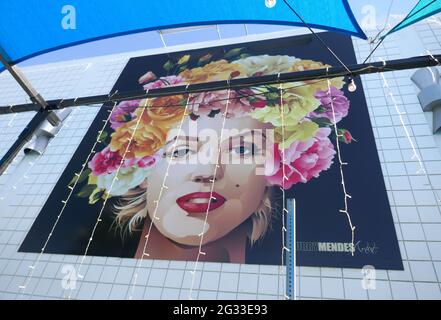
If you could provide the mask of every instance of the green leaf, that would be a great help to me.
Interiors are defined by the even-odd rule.
[[[95,191],[96,187],[96,185],[90,185],[88,184],[84,186],[78,194],[77,192],[77,197],[83,198],[87,198],[88,197]]]
[[[266,94],[267,100],[272,101],[280,101],[280,96],[278,92],[275,93],[273,92]]]
[[[210,62],[213,56],[211,56],[213,55],[209,53],[205,55],[198,60],[197,66],[200,67],[205,65]]]
[[[323,128],[324,127],[328,127],[332,125],[332,121],[331,123],[328,118],[322,117],[324,118],[313,118],[312,121],[319,125],[319,127]]]
[[[77,185],[85,181],[92,172],[90,168],[85,168],[87,169],[84,169],[78,179]],[[74,175],[74,176],[71,181],[70,180],[69,186],[73,186],[75,183],[77,179],[77,175]]]
[[[97,140],[101,142],[105,142],[108,137],[108,133],[107,132],[103,130],[101,133],[100,135],[99,133]]]
[[[339,141],[340,141],[346,144],[349,144],[355,141],[356,143],[357,141],[357,140],[353,138],[353,137],[349,131],[345,129],[338,129],[338,133],[339,137],[338,136]]]
[[[89,197],[89,204],[94,204],[100,200],[103,196],[105,192],[105,190],[103,189],[95,188],[92,193]]]
[[[180,73],[187,69],[189,67],[186,65],[182,65],[184,66],[179,67],[177,73]]]
[[[230,50],[224,55],[225,60],[226,59],[230,59],[238,56],[244,48],[235,48]]]
[[[317,109],[314,110],[315,113],[324,113],[328,110],[325,108],[324,108],[321,104]]]
[[[251,56],[252,55],[244,53],[239,56],[240,59],[244,59]]]
[[[168,60],[163,66],[163,68],[167,71],[169,71],[174,67],[174,63],[170,60]]]

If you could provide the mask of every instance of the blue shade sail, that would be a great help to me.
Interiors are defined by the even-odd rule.
[[[0,0],[0,52],[10,64],[17,63],[37,55],[62,48],[95,40],[139,32],[187,26],[220,24],[249,23],[288,25],[302,26],[301,22],[282,0],[278,0],[273,8],[267,8],[264,0],[134,0],[128,1],[106,0],[9,0]],[[341,32],[363,38],[367,38],[354,18],[347,0],[288,0],[290,4],[311,27]],[[65,29],[74,25],[76,29]]]
[[[441,0],[420,0],[418,4],[414,7],[404,20],[403,20],[388,33],[384,37],[392,33],[402,29],[431,16],[437,13],[441,12]]]

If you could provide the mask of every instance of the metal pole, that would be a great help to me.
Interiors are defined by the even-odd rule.
[[[287,232],[288,246],[289,252],[286,253],[287,257],[286,258],[286,295],[289,300],[296,300],[296,281],[297,283],[296,274],[296,202],[294,198],[287,200],[287,207],[288,211],[287,220]]]
[[[41,96],[31,84],[25,76],[16,66],[12,66],[0,52],[0,60],[5,67],[10,73],[20,86],[26,93],[30,98],[30,99],[35,105],[39,105],[41,110],[45,110],[48,106],[48,104],[45,99]],[[59,124],[59,118],[52,112],[47,114],[47,119],[51,124],[55,126]]]
[[[437,66],[441,60],[441,55],[425,56],[371,63],[354,65],[348,66],[349,71],[341,66],[297,72],[293,72],[255,77],[233,79],[229,80],[194,84],[190,85],[175,86],[149,90],[148,93],[141,89],[136,91],[124,92],[117,92],[114,94],[65,99],[50,100],[46,109],[53,110],[82,105],[101,104],[136,99],[142,99],[183,94],[195,93],[231,89],[239,89],[272,84],[321,80],[338,77],[349,76],[353,77],[359,75],[412,69]],[[21,104],[23,105],[7,106],[0,107],[0,115],[41,109],[32,104]]]
[[[57,126],[61,121],[55,113],[47,109],[48,104],[30,83],[21,71],[16,67],[11,65],[1,53],[4,50],[0,50],[0,61],[30,98],[30,99],[34,104],[39,106],[37,114],[33,118],[21,133],[15,142],[0,161],[0,176],[4,172],[26,143],[30,141],[33,135],[43,121],[48,120],[52,125]]]
[[[272,84],[321,80],[331,78],[347,76],[356,76],[366,74],[421,68],[439,65],[439,61],[441,61],[441,55],[425,56],[365,64],[361,64],[353,65],[348,67],[349,71],[342,66],[334,67],[327,69],[318,69],[299,72],[285,73],[278,75],[270,75],[258,77],[232,79],[228,81],[220,81],[196,84],[162,88],[149,90],[148,93],[142,90],[132,92],[118,93],[107,95],[101,95],[71,99],[61,99],[48,101],[45,108],[38,107],[34,104],[27,104],[21,105],[0,107],[0,115],[34,110],[35,111],[40,111],[23,131],[14,144],[0,161],[0,174],[3,172],[18,152],[38,128],[39,124],[53,115],[57,116],[49,110],[55,110],[75,106],[95,104],[100,104],[135,99],[142,99],[181,94],[185,94],[230,89],[238,89]],[[37,125],[33,125],[35,121],[40,121]]]

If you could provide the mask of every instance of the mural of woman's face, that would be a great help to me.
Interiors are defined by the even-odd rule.
[[[249,117],[233,118],[226,119],[223,131],[221,114],[213,118],[202,115],[196,122],[187,118],[184,122],[180,133],[176,130],[172,130],[167,137],[167,143],[163,151],[164,158],[157,165],[149,177],[147,183],[147,207],[149,215],[157,229],[164,235],[175,242],[188,245],[199,245],[203,233],[203,244],[217,240],[229,233],[252,215],[259,206],[266,191],[267,183],[264,174],[258,172],[263,170],[265,158],[272,157],[272,148],[268,148],[266,134],[268,126]],[[212,185],[213,189],[211,201],[210,197]]]

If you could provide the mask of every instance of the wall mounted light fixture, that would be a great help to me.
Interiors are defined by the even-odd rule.
[[[43,121],[43,122],[37,130],[30,141],[25,145],[24,150],[24,154],[35,153],[41,155],[45,150],[50,141],[58,132],[62,126],[62,122],[68,117],[72,110],[71,108],[67,109],[57,110],[53,111],[59,119],[59,124],[55,126],[47,120]]]

